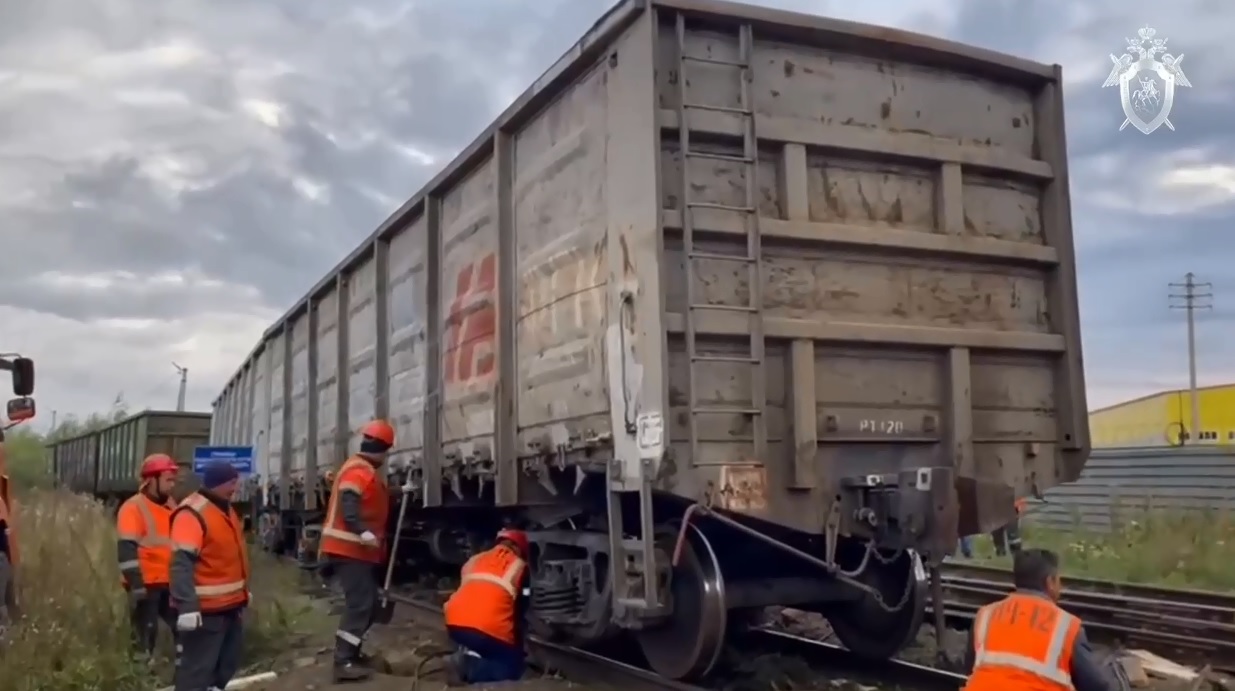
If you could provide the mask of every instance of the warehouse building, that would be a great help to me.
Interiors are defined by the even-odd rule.
[[[1191,397],[1187,389],[1162,392],[1092,411],[1088,415],[1093,448],[1177,446],[1183,443],[1203,445],[1235,445],[1235,383],[1198,388],[1201,433],[1193,441],[1188,433],[1192,418]]]

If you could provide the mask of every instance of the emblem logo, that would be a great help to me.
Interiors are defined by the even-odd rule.
[[[1147,26],[1138,31],[1136,39],[1125,39],[1127,52],[1118,57],[1111,53],[1110,58],[1114,65],[1102,88],[1118,85],[1125,119],[1118,130],[1122,131],[1130,124],[1148,135],[1164,124],[1171,130],[1176,129],[1168,118],[1173,106],[1176,86],[1192,87],[1181,68],[1184,55],[1174,56],[1167,52],[1167,38],[1156,38],[1156,30]]]

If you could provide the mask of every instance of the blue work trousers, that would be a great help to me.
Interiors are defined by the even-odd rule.
[[[472,684],[520,680],[523,675],[526,667],[525,653],[522,647],[504,642],[477,630],[463,627],[447,627],[450,640],[468,653],[463,659],[463,666],[460,671],[463,681]]]

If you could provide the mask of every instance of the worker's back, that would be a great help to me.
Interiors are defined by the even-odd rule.
[[[446,626],[472,629],[486,634],[504,642],[511,643],[515,642],[515,603],[522,587],[521,583],[526,569],[525,561],[513,550],[501,544],[470,558],[461,571],[461,584],[446,604],[444,612]]]

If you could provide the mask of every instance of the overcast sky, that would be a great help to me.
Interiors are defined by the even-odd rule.
[[[0,351],[20,350],[38,358],[41,416],[104,409],[121,390],[133,407],[173,408],[178,386],[172,360],[189,367],[188,407],[205,411],[264,329],[475,135],[599,16],[609,0],[41,0],[0,5]],[[877,0],[867,3],[765,0],[764,4],[917,30],[1065,66],[1073,195],[1091,408],[1158,389],[1187,385],[1183,314],[1168,310],[1167,284],[1190,270],[1212,282],[1216,308],[1199,323],[1201,382],[1235,381],[1235,364],[1222,360],[1235,336],[1235,239],[1231,238],[1235,189],[1235,69],[1227,45],[1235,4],[1213,0],[1161,3],[1144,0]],[[1195,87],[1179,91],[1171,118],[1177,131],[1117,131],[1122,118],[1116,89],[1100,89],[1114,53],[1145,23],[1167,37]]]

